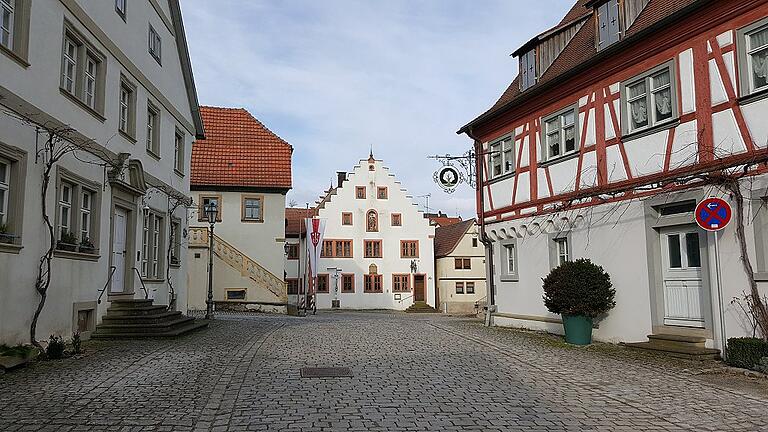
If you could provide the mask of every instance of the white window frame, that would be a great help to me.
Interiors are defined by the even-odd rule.
[[[515,172],[516,168],[515,141],[513,135],[508,135],[495,141],[489,146],[490,150],[489,159],[490,157],[490,168],[491,172],[489,178],[495,178],[502,177]],[[498,174],[495,170],[497,163],[500,168]]]
[[[148,276],[149,262],[148,256],[149,256],[150,239],[149,235],[150,219],[150,213],[146,213],[143,217],[142,232],[142,244],[141,267],[141,276],[145,278]]]
[[[174,136],[174,168],[176,172],[183,175],[185,171],[184,168],[185,160],[184,162],[185,150],[185,138],[184,134],[177,129]]]
[[[122,83],[120,87],[119,108],[119,130],[125,133],[129,133],[129,123],[130,107],[131,91]]]
[[[500,263],[499,267],[501,271],[501,281],[519,281],[519,274],[518,247],[516,238],[500,242]],[[510,262],[513,265],[510,267]]]
[[[127,0],[115,0],[115,9],[119,16],[121,16],[125,21],[126,17],[126,14]]]
[[[242,196],[242,221],[252,221],[264,222],[264,198],[261,196]],[[249,209],[252,210],[255,208],[258,209],[258,213],[255,218],[252,214],[249,216]],[[249,206],[249,202],[258,202],[258,206]]]
[[[750,36],[754,34],[768,29],[768,17],[758,21],[738,30],[736,40],[738,55],[740,87],[740,92],[743,97],[758,93],[762,93],[768,91],[768,76],[766,79],[766,85],[759,87],[755,87],[753,69],[753,54],[760,51],[764,51],[768,49],[768,45],[763,46],[756,48],[751,46]],[[768,59],[764,67],[768,73]]]
[[[77,68],[80,45],[75,42],[75,40],[68,36],[65,37],[63,52],[63,58],[64,66],[62,74],[63,86],[64,90],[73,95],[75,94],[77,86]],[[70,53],[70,48],[72,48],[72,53]]]
[[[153,278],[158,279],[159,277],[160,266],[159,264],[160,260],[160,256],[161,234],[161,230],[162,218],[156,215],[153,215],[152,226],[152,257],[151,264],[152,274],[151,272]]]
[[[679,119],[678,104],[679,99],[675,66],[674,61],[669,61],[622,83],[621,88],[622,108],[621,112],[623,133],[627,135],[649,131],[654,131],[658,128],[668,126]],[[665,119],[658,119],[656,111],[656,95],[668,89],[670,93],[670,117]],[[632,112],[631,103],[640,100],[645,100],[647,126],[634,127],[631,120]],[[628,89],[644,82],[645,91],[642,95],[630,98]],[[669,73],[669,83],[654,89],[654,79],[665,73]]]
[[[3,195],[0,199],[0,225],[7,225],[9,221],[8,215],[9,209],[9,198],[11,191],[12,184],[11,175],[11,162],[5,159],[0,157],[0,166],[4,166],[4,178],[0,178],[0,189],[3,193]]]
[[[159,159],[160,155],[159,128],[160,128],[160,111],[151,104],[148,104],[147,109],[146,138],[146,151]]]
[[[581,145],[580,138],[579,115],[578,104],[569,106],[546,117],[542,118],[543,132],[542,149],[543,161],[549,161],[564,158],[578,153]],[[566,150],[566,130],[573,129],[574,148],[571,150]],[[559,137],[558,144],[558,155],[552,155],[552,147],[550,144],[550,138],[556,135]],[[567,123],[567,118],[569,114],[573,116],[573,123]],[[550,125],[557,124],[550,129]]]
[[[80,242],[87,240],[92,241],[91,236],[91,231],[92,227],[91,222],[91,216],[93,209],[93,193],[90,191],[85,189],[81,189],[80,196],[80,219],[79,217],[80,225]]]
[[[564,238],[559,238],[555,240],[557,251],[558,265],[562,265],[562,264],[571,260],[570,247],[569,242],[567,237],[562,237]]]
[[[142,229],[142,245],[141,268],[141,275],[143,279],[158,280],[163,279],[163,256],[164,240],[163,236],[165,219],[158,211],[150,210],[144,215]]]
[[[14,0],[0,0],[0,44],[12,51],[14,42],[14,27],[15,15]],[[7,17],[7,24],[5,23]]]
[[[86,105],[95,110],[96,108],[96,99],[98,88],[98,74],[99,62],[90,55],[86,55],[86,60],[84,72],[83,101]]]
[[[72,234],[72,207],[75,188],[74,184],[62,180],[60,187],[58,205],[59,213],[57,235],[57,239],[60,240],[65,229],[68,233]],[[65,191],[69,192],[65,198]],[[66,217],[64,215],[66,209]]]
[[[557,232],[559,233],[549,234],[547,237],[550,263],[550,268],[553,269],[559,266],[564,262],[573,260],[573,245],[571,231]]]

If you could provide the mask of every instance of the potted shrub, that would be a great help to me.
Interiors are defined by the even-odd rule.
[[[90,239],[91,238],[85,237],[80,243],[79,249],[81,253],[92,254],[96,253],[95,252],[95,247],[93,243]]]
[[[612,287],[609,275],[599,266],[586,259],[580,259],[570,262],[566,262],[551,271],[547,277],[543,279],[544,303],[548,310],[562,316],[566,339],[568,343],[579,345],[589,345],[592,340],[592,325],[595,318],[606,313],[615,306],[615,291]]]
[[[15,237],[10,233],[7,225],[5,224],[0,224],[0,243],[12,244],[14,243],[14,239]]]
[[[78,240],[76,236],[67,230],[62,230],[61,233],[60,238],[57,242],[57,249],[65,251],[75,252],[78,246]]]

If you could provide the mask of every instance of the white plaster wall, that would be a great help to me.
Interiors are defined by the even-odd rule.
[[[189,175],[179,176],[173,170],[174,132],[177,126],[186,132],[186,162],[190,157],[194,132],[185,127],[192,119],[174,40],[169,37],[163,39],[164,66],[150,68],[145,57],[153,61],[146,51],[148,21],[154,18],[138,3],[129,5],[131,19],[125,24],[114,12],[114,4],[110,2],[81,2],[90,17],[96,19],[111,40],[119,39],[123,33],[133,35],[120,43],[120,48],[161,91],[174,109],[182,114],[182,121],[174,118],[164,106],[160,106],[161,159],[150,156],[144,150],[147,99],[150,93],[137,81],[136,126],[137,144],[117,134],[119,73],[128,74],[111,50],[59,1],[33,1],[31,8],[28,67],[23,67],[6,55],[0,53],[0,94],[18,96],[33,106],[115,153],[128,153],[141,162],[146,174],[162,181],[183,194],[189,195]],[[0,111],[0,142],[19,148],[27,153],[27,175],[23,182],[25,192],[22,249],[18,254],[0,252],[0,343],[15,344],[29,341],[29,324],[38,298],[33,285],[39,258],[46,248],[39,195],[42,164],[34,164],[35,140],[34,128],[23,124]],[[99,260],[95,262],[55,258],[53,265],[53,280],[37,331],[37,339],[46,339],[51,333],[71,337],[73,327],[73,303],[95,301],[106,283],[109,271],[111,190],[107,184],[100,193]],[[105,57],[104,121],[98,119],[59,92],[64,19],[72,23]],[[102,168],[66,157],[59,166],[103,186],[105,174]],[[178,298],[177,309],[186,310],[186,264],[183,259],[180,267],[170,270]],[[168,285],[163,281],[146,286],[158,303],[168,303]],[[147,205],[162,212],[167,210],[167,199],[156,194],[146,198]],[[124,30],[100,18],[109,8]],[[141,218],[137,217],[134,242],[138,251],[141,244]],[[55,215],[55,192],[52,188],[48,197],[49,213]],[[106,294],[97,311],[97,321],[108,305]],[[185,208],[175,214],[186,227]],[[134,287],[137,296],[144,297],[137,280]],[[139,263],[129,260],[128,270]],[[187,255],[182,241],[182,257]],[[165,217],[166,231],[170,217]]]
[[[438,281],[439,297],[439,310],[442,312],[447,310],[448,313],[470,313],[475,311],[474,304],[479,301],[484,304],[487,300],[487,293],[485,276],[486,272],[484,248],[478,237],[479,228],[474,224],[467,232],[454,250],[449,256],[436,259],[436,273]],[[475,282],[475,294],[456,294],[455,282]],[[455,270],[455,258],[471,258],[471,270]],[[477,239],[477,246],[473,246],[472,239]]]

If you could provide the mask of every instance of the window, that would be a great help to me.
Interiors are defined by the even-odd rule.
[[[77,44],[69,37],[65,37],[63,57],[63,69],[62,86],[69,94],[75,94],[76,88],[76,81],[78,52],[79,48]]]
[[[326,258],[353,258],[352,247],[352,240],[324,240],[321,252],[321,257]]]
[[[154,28],[150,24],[149,28],[148,49],[149,54],[161,65],[161,39],[159,35]]]
[[[163,275],[162,268],[163,244],[163,217],[158,213],[151,211],[144,215],[143,221],[142,234],[141,274],[142,278],[155,279],[161,279]]]
[[[127,0],[115,0],[115,9],[119,16],[120,15],[125,21],[126,15],[126,4]]]
[[[60,87],[65,94],[83,106],[101,116],[103,112],[103,90],[105,79],[105,74],[102,67],[104,56],[99,53],[93,45],[89,44],[83,36],[67,23],[65,23],[64,41],[62,49],[62,63]]]
[[[242,199],[242,221],[250,221],[263,222],[263,197],[251,196],[244,196]]]
[[[673,79],[674,73],[671,63],[653,70],[624,84],[622,96],[625,108],[622,112],[622,119],[626,134],[645,130],[668,122],[677,117],[677,97],[675,83]]]
[[[520,75],[520,86],[521,92],[536,84],[537,77],[536,62],[536,50],[534,48],[520,56],[519,77]]]
[[[170,240],[172,246],[170,260],[170,266],[180,266],[181,247],[181,243],[183,235],[181,224],[181,221],[177,219],[173,219],[170,226],[171,232],[171,236]]]
[[[10,162],[4,159],[0,158],[0,228],[1,226],[0,233],[6,234],[7,230],[7,225],[9,221],[8,215],[9,211],[9,199],[11,183],[10,177],[11,173],[11,166]]]
[[[208,221],[208,217],[205,213],[205,209],[208,205],[212,204],[216,204],[217,212],[216,221],[221,223],[222,219],[222,200],[220,196],[200,196],[200,205],[198,209],[198,222]]]
[[[355,278],[354,274],[342,274],[342,287],[341,289],[342,293],[354,293],[355,289]]]
[[[490,158],[491,162],[491,178],[494,178],[505,175],[514,171],[515,169],[515,158],[513,150],[513,139],[509,137],[491,144]]]
[[[246,292],[248,292],[244,289],[229,289],[231,290],[226,290],[226,300],[230,301],[235,300],[235,301],[240,300],[246,300]]]
[[[342,225],[353,225],[353,214],[350,212],[343,212],[342,215]]]
[[[465,293],[468,294],[474,294],[475,292],[475,283],[473,282],[466,282],[465,285]]]
[[[13,45],[15,13],[14,12],[14,0],[0,0],[0,13],[2,14],[0,18],[0,45],[12,50]]]
[[[471,268],[471,259],[469,258],[455,258],[454,261],[454,266],[456,270],[470,270]]]
[[[290,260],[298,260],[299,256],[299,244],[293,243],[292,244],[288,244],[288,250],[287,259]]]
[[[570,107],[543,120],[544,125],[546,151],[544,153],[547,160],[570,154],[575,153],[578,147],[577,142],[578,137],[576,121],[576,115],[577,109],[574,107]]]
[[[698,232],[690,232],[688,233],[677,233],[667,235],[668,262],[671,269],[701,268],[700,241]]]
[[[57,200],[56,225],[57,250],[93,254],[97,253],[98,235],[97,223],[99,206],[97,198],[98,185],[94,184],[67,172],[60,172],[57,181]]]
[[[392,291],[395,292],[410,292],[410,274],[392,274],[392,284],[393,282]]]
[[[395,213],[391,214],[391,226],[402,226],[402,217],[400,213]]]
[[[365,199],[366,197],[366,187],[364,186],[358,186],[355,188],[356,194],[356,199]]]
[[[31,5],[31,0],[0,0],[0,52],[2,52],[25,67],[29,66],[26,60],[28,51],[28,47],[29,21]]]
[[[741,95],[745,96],[768,89],[768,20],[764,19],[758,22],[737,31],[737,44],[740,69]]]
[[[287,290],[287,294],[291,295],[295,295],[299,293],[299,289],[300,283],[299,279],[293,278],[288,278],[287,280],[286,278]]]
[[[597,49],[601,50],[614,43],[619,41],[621,34],[619,0],[610,0],[597,7],[598,44]]]
[[[184,154],[185,156],[185,139],[184,134],[177,129],[174,138],[174,168],[177,173],[183,174],[185,171],[184,167],[185,165]]]
[[[456,282],[455,284],[455,288],[456,294],[464,294],[464,282]]]
[[[121,78],[119,101],[119,131],[126,134],[132,138],[135,138],[135,88],[126,81]]]
[[[99,62],[90,55],[86,55],[86,65],[84,81],[84,89],[83,100],[87,106],[93,109],[96,109],[95,101],[96,101],[97,70]]]
[[[401,258],[419,258],[419,244],[418,240],[401,240]]]
[[[159,111],[150,104],[148,104],[147,114],[146,135],[146,151],[151,154],[159,158],[160,157],[159,122]]]
[[[555,240],[557,255],[557,260],[559,266],[566,262],[570,260],[569,257],[569,246],[567,238],[560,238]]]
[[[365,274],[364,277],[364,292],[369,293],[381,293],[383,290],[383,276],[378,274]]]
[[[388,191],[387,187],[378,187],[377,190],[377,198],[380,199],[385,200],[383,199],[388,199]]]
[[[382,240],[364,240],[364,258],[382,258]]]
[[[366,214],[366,232],[378,232],[378,213],[374,210],[369,210]]]
[[[472,247],[474,248],[478,247],[478,238],[474,237],[472,239]]]
[[[518,270],[517,244],[515,239],[503,241],[501,244],[500,255],[500,263],[499,268],[501,272],[501,281],[518,281]]]
[[[317,277],[317,293],[329,293],[329,274],[318,274]]]

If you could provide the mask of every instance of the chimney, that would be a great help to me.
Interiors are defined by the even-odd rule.
[[[342,187],[343,183],[347,180],[347,173],[342,171],[341,171],[337,172],[338,179],[337,182],[337,187]]]

